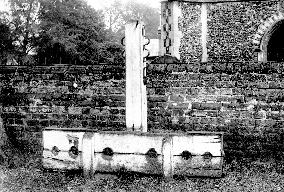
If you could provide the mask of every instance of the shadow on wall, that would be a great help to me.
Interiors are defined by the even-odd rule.
[[[27,163],[27,160],[29,160],[25,157],[23,152],[16,147],[13,143],[15,140],[11,134],[7,134],[6,127],[5,129],[4,123],[2,118],[0,116],[0,164],[3,165],[7,166],[9,168],[13,168],[22,166]],[[1,106],[0,106],[1,109],[3,107]]]
[[[2,112],[4,107],[8,107],[20,105],[28,102],[25,95],[17,93],[15,89],[11,84],[5,84],[1,86],[0,99],[0,111],[1,115],[0,120],[0,162],[7,166],[11,168],[21,166],[26,163],[28,159],[23,156],[30,154],[31,150],[30,151],[31,146],[25,144],[28,142],[23,142],[23,140],[19,139],[20,132],[16,128],[11,130],[11,127],[7,127],[7,123],[9,120],[8,116],[4,115]],[[11,116],[21,118],[21,114],[17,113],[17,111],[13,111],[13,112],[9,114],[11,118]]]

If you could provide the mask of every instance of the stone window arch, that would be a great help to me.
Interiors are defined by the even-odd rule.
[[[268,57],[269,53],[268,50],[268,46],[273,34],[279,29],[281,25],[284,25],[284,19],[279,21],[278,21],[272,25],[268,31],[264,34],[261,42],[260,43],[260,51],[258,55],[258,61],[265,62],[269,61]]]
[[[255,52],[259,53],[258,54],[258,61],[261,62],[267,62],[267,58],[268,52],[267,47],[271,38],[273,34],[280,26],[280,25],[284,24],[284,11],[280,11],[282,10],[282,5],[281,7],[279,3],[279,12],[275,14],[270,17],[265,21],[264,20],[260,26],[259,26],[257,31],[254,37],[253,42],[255,46]]]

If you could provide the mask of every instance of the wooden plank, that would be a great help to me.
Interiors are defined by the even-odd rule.
[[[146,86],[143,82],[143,78],[144,74],[143,73],[145,65],[143,61],[143,50],[144,38],[142,35],[143,27],[143,23],[138,21],[134,21],[129,23],[125,26],[125,35],[126,57],[126,125],[128,130],[136,131],[140,131],[147,132],[147,109]]]
[[[185,171],[181,171],[176,173],[176,175],[182,175],[192,177],[222,177],[223,174],[223,170],[219,169],[221,170],[216,170],[208,169],[210,170],[204,169],[193,169],[189,168]]]
[[[67,131],[63,131],[57,130],[59,131],[51,130],[45,130],[47,131],[43,131],[43,147],[50,150],[55,146],[56,146],[61,150],[63,150],[68,151],[73,144],[68,141],[73,138],[79,141],[78,146],[79,151],[82,151],[82,139],[85,132],[79,132]]]
[[[181,169],[185,169],[189,168],[194,169],[200,169],[204,168],[209,169],[222,169],[223,157],[214,157],[211,159],[204,159],[203,156],[194,156],[191,158],[187,160],[184,159],[180,156],[174,156],[173,159],[173,166],[175,170]]]
[[[95,131],[90,129],[84,128],[78,128],[80,127],[76,128],[75,127],[73,128],[61,127],[53,126],[49,126],[51,127],[46,127],[42,130],[45,131],[53,131],[51,130],[56,131],[61,131],[76,132],[93,132]]]
[[[163,141],[162,151],[163,155],[163,175],[167,178],[172,178],[173,176],[173,145],[173,141],[172,137],[165,137]]]
[[[93,144],[94,139],[93,138],[94,134],[89,132],[84,134],[82,144],[82,151],[83,151],[82,155],[82,159],[83,171],[85,178],[91,178],[93,175],[93,158],[94,148],[93,150],[94,142]]]
[[[96,153],[94,157],[94,170],[98,172],[116,172],[123,168],[129,171],[145,173],[152,174],[162,174],[163,172],[162,163],[163,159],[161,155],[156,158],[151,158],[144,155],[124,154],[114,154],[112,157],[103,155],[104,154]]]
[[[71,170],[72,169],[82,169],[83,166],[82,161],[82,143],[83,135],[86,133],[82,132],[65,131],[57,130],[44,130],[43,133],[43,147],[44,149],[42,155],[43,156],[42,161],[43,167],[49,169]],[[73,145],[74,146],[78,149],[78,154],[76,155],[73,154],[69,152],[69,151]],[[56,146],[58,150],[58,153],[53,153],[52,150]]]
[[[101,132],[93,134],[93,151],[87,152],[91,155],[93,155],[92,168],[94,172],[112,172],[119,171],[119,169],[124,168],[130,171],[157,174],[162,174],[166,177],[173,177],[171,176],[176,175],[203,176],[219,176],[222,171],[223,162],[222,133],[218,134],[210,133],[206,136],[206,132],[200,132],[188,133],[185,135],[173,133],[167,134],[157,134],[133,132],[134,133],[124,132]],[[155,149],[157,157],[150,157],[147,153],[151,149]],[[185,151],[187,151],[194,155],[187,158],[180,155]],[[209,152],[214,156],[207,158],[203,157],[204,152]],[[108,156],[103,151],[107,148],[112,149]]]
[[[65,151],[63,153],[62,151],[58,153],[59,154],[55,156],[50,150],[44,150],[43,153],[43,162],[42,160],[43,166],[44,168],[53,169],[69,170],[76,169],[82,169],[81,156],[82,153],[80,152],[78,156],[75,158],[70,157],[69,153]]]
[[[150,150],[148,149],[154,148],[155,150],[158,154],[162,154],[162,143],[164,136],[165,135],[162,135],[150,136],[150,134],[138,135],[127,133],[129,134],[112,134],[100,132],[101,133],[95,133],[94,136],[94,151],[97,152],[101,152],[106,148],[110,148],[112,149],[114,153],[127,153],[127,154],[131,153],[136,154],[145,154]]]
[[[79,162],[73,161],[74,162],[67,161],[63,161],[56,159],[47,158],[43,158],[42,160],[42,164],[45,169],[59,170],[63,171],[74,170],[80,170],[81,168],[81,166],[77,163]]]
[[[179,155],[184,151],[188,151],[193,155],[202,155],[207,152],[209,152],[214,156],[222,156],[222,141],[220,137],[221,136],[215,135],[217,136],[211,135],[203,135],[205,136],[199,135],[189,135],[187,136],[173,136],[173,155]]]
[[[175,174],[188,175],[200,174],[198,176],[217,176],[222,171],[223,161],[223,137],[222,133],[204,132],[194,132],[185,134],[169,133],[158,133],[128,132],[100,132],[96,133],[88,132],[78,132],[54,130],[44,130],[43,135],[44,150],[43,153],[43,167],[48,168],[65,170],[76,169],[84,169],[84,173],[86,177],[91,176],[95,171],[106,172],[117,171],[123,167],[130,171],[154,174],[163,174],[167,177],[171,177]],[[69,151],[70,147],[76,145],[79,150],[77,157],[71,156]],[[209,151],[213,156],[206,159],[202,155]],[[58,155],[51,151],[55,145],[59,148]],[[184,151],[190,153],[189,157],[181,156]],[[155,150],[154,156],[149,155],[150,150]],[[107,148],[112,151],[108,154],[104,153]],[[76,143],[69,141],[75,138]]]
[[[184,136],[201,135],[217,135],[222,138],[223,132],[216,132],[198,131],[193,131],[181,133],[174,132],[162,133],[151,133],[147,132],[131,131],[103,131],[101,132],[95,132],[98,133],[111,134],[124,135],[126,134],[139,135],[151,137],[160,136],[168,137],[166,136]]]
[[[223,172],[223,157],[214,157],[210,160],[208,159],[204,160],[202,156],[197,156],[187,160],[185,160],[180,157],[174,157],[173,160],[173,168],[174,166],[173,174],[176,175],[196,176],[213,177],[221,177]]]

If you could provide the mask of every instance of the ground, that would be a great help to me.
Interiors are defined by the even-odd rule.
[[[209,191],[229,191],[233,192],[246,191],[257,191],[255,192],[268,191],[284,191],[284,174],[283,163],[278,163],[271,161],[263,163],[258,161],[257,162],[241,163],[233,162],[225,166],[225,176],[222,178],[198,178],[176,177],[172,180],[166,180],[159,176],[140,175],[131,173],[105,174],[99,173],[91,180],[85,180],[80,172],[78,173],[70,173],[48,172],[43,170],[40,166],[40,161],[37,160],[23,166],[15,168],[8,168],[4,166],[0,166],[0,188],[1,192],[24,191],[39,191],[43,192],[48,191],[67,191],[71,192],[80,191],[84,192],[93,191],[158,191],[167,191],[171,192],[186,191],[202,192]]]

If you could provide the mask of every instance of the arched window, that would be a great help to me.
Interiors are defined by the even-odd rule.
[[[272,26],[268,28],[267,32],[263,35],[261,42],[260,49],[261,47],[261,51],[259,54],[259,61],[264,61],[262,62],[270,61],[274,61],[279,62],[284,61],[284,20],[280,20],[272,25]]]
[[[284,21],[279,21],[281,22],[276,23],[272,29],[271,32],[270,37],[267,44],[267,61],[272,61],[283,62],[284,60]]]

